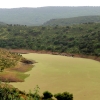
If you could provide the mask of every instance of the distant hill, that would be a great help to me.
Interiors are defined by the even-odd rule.
[[[47,21],[51,19],[64,18],[68,18],[82,16],[88,16],[92,15],[92,16],[96,15],[100,15],[100,7],[87,7],[83,6],[85,7],[47,7],[31,8],[21,8],[5,9],[0,9],[0,21],[4,22],[5,23],[11,24],[32,25],[41,25]]]
[[[6,23],[0,22],[0,25],[6,25]]]
[[[56,19],[52,19],[43,24],[45,26],[57,26],[55,25],[63,26],[76,24],[87,23],[91,23],[96,22],[96,23],[100,22],[100,16],[80,16],[80,17],[66,18]]]

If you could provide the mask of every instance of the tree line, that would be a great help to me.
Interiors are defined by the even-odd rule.
[[[59,25],[53,26],[30,26],[12,25],[0,26],[0,47],[10,49],[23,49],[40,50],[45,50],[53,52],[66,53],[80,54],[91,55],[100,56],[100,23],[85,23],[76,25],[68,26],[57,26]]]

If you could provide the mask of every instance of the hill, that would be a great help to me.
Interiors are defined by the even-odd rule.
[[[81,16],[100,15],[100,7],[88,7],[82,6],[84,7],[48,7],[32,8],[21,8],[5,9],[0,9],[0,21],[1,21],[8,24],[13,24],[28,25],[41,25],[47,21],[51,19],[64,18],[68,18]]]
[[[100,22],[100,16],[80,16],[80,17],[66,18],[56,19],[52,19],[43,24],[45,26],[57,26],[55,25],[63,26],[77,24],[87,23],[91,23],[98,22],[96,23]]]
[[[57,52],[62,53],[62,52],[69,53],[78,54],[93,55],[100,56],[100,23],[84,23],[86,24],[81,24],[70,26],[56,26],[52,27],[48,26],[44,27],[45,26],[31,26],[33,27],[26,26],[10,26],[12,25],[6,26],[1,26],[0,29],[0,47],[10,49],[10,48],[17,49],[24,49],[39,50],[44,50],[53,52]]]

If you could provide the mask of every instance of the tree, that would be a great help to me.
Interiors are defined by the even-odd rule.
[[[50,91],[45,91],[44,93],[43,91],[44,98],[42,99],[48,99],[53,97],[52,93],[48,92]]]

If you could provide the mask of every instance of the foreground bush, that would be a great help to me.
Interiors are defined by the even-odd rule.
[[[53,97],[53,94],[48,91],[46,91],[42,94],[44,95],[43,99],[48,99]]]
[[[58,100],[73,100],[73,94],[71,94],[67,92],[63,92],[62,94],[60,93],[54,95],[54,97]]]
[[[30,90],[30,92],[26,94],[24,90],[24,92],[19,90],[18,89],[13,87],[6,83],[1,83],[0,81],[0,100],[53,100],[55,99],[52,99],[53,95],[53,94],[47,91],[43,92],[43,99],[39,94],[39,89],[41,89],[37,86],[34,90],[34,92],[33,94]],[[64,93],[58,93],[53,96],[58,100],[73,100],[73,95],[67,92],[62,92]]]

